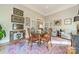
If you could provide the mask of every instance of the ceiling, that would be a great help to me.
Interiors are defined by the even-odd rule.
[[[66,9],[72,7],[76,5],[77,4],[24,4],[22,5],[33,10],[43,15],[43,16],[47,16],[58,12]]]

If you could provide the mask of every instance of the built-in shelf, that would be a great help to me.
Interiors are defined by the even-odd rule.
[[[24,12],[22,10],[15,8],[13,8],[13,14],[11,16],[12,29],[12,31],[10,31],[10,41],[21,39],[25,38],[25,34],[24,25],[24,16],[23,18]]]
[[[14,31],[26,31],[23,29],[17,29],[19,30],[15,29],[17,30],[11,30]]]

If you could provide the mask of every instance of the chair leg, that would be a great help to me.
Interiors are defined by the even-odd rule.
[[[39,40],[37,44],[39,45],[37,46],[41,46],[41,41]]]
[[[49,51],[51,51],[52,47],[52,45],[51,41],[48,41],[47,46]]]
[[[29,45],[31,51],[32,49],[32,42],[30,40]]]

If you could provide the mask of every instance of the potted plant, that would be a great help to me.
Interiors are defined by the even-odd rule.
[[[5,37],[6,37],[6,34],[5,29],[4,31],[1,25],[0,26],[0,40]]]

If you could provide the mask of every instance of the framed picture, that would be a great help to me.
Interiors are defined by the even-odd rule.
[[[72,19],[71,18],[67,18],[64,20],[64,24],[67,25],[72,24]]]
[[[43,21],[41,19],[37,19],[37,26],[38,28],[42,28],[43,26]]]
[[[49,28],[49,24],[50,25],[47,21],[45,24],[46,29],[47,28]]]
[[[28,17],[26,17],[26,22],[25,20],[26,24],[25,22],[26,26],[30,27],[30,18]]]
[[[10,31],[10,41],[17,40],[18,39],[25,38],[25,30],[21,31]]]
[[[21,10],[16,8],[13,8],[13,14],[20,16],[23,16],[24,14],[25,13]]]
[[[23,29],[24,29],[24,25],[23,24],[19,24],[13,23],[12,29],[14,30]]]
[[[11,22],[22,23],[24,23],[24,17],[13,15],[11,15]]]
[[[62,21],[61,19],[59,20],[54,20],[54,25],[60,26]]]
[[[52,22],[50,22],[50,27],[52,27]]]
[[[36,28],[36,27],[37,23],[36,25],[36,20],[32,20],[32,27]]]

